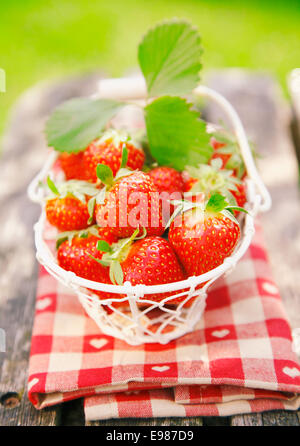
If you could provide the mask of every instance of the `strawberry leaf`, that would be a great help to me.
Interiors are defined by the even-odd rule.
[[[99,251],[106,252],[108,253],[112,251],[112,249],[108,242],[107,242],[103,240],[99,240],[97,243],[97,248]]]
[[[186,165],[196,165],[200,163],[207,163],[211,157],[213,150],[210,144],[210,137],[206,131],[206,126],[205,122],[199,119],[198,111],[192,110],[192,104],[188,103],[185,99],[178,97],[163,96],[157,99],[145,107],[145,118],[150,150],[152,156],[156,159],[159,164],[173,167],[178,170],[183,170]]]
[[[202,53],[201,40],[197,30],[192,27],[189,23],[181,20],[173,19],[173,20],[161,23],[154,28],[148,31],[139,45],[138,54],[138,58],[140,66],[145,78],[149,95],[154,96],[169,94],[183,94],[190,93],[197,84],[199,80],[199,72],[201,68],[200,58]]]
[[[56,195],[60,195],[60,194],[55,184],[48,175],[47,180],[47,184],[50,190]]]
[[[110,167],[106,165],[102,164],[98,164],[96,170],[97,177],[105,184],[107,185],[111,185],[113,182],[114,176],[113,178],[113,173]]]
[[[211,195],[206,205],[205,211],[216,213],[220,212],[225,209],[228,204],[228,203],[225,197],[218,193],[214,193],[216,194]]]
[[[121,169],[126,167],[128,159],[128,151],[126,147],[126,144],[123,144],[122,151],[122,156],[120,168]]]
[[[115,101],[107,99],[95,99],[81,97],[69,100],[57,107],[47,121],[45,130],[49,146],[53,146],[55,150],[69,152],[78,152],[86,148],[91,141],[100,136],[106,124],[117,112],[123,105]]]

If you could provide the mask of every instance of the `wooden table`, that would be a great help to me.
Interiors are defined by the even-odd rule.
[[[10,122],[4,137],[0,171],[0,225],[1,229],[0,254],[0,327],[6,331],[6,352],[0,354],[0,425],[25,425],[44,426],[85,424],[82,401],[78,400],[40,411],[35,410],[26,396],[27,370],[33,321],[38,267],[35,258],[32,227],[39,215],[39,207],[31,203],[26,195],[26,188],[33,176],[40,168],[45,158],[46,148],[42,130],[46,116],[58,103],[71,97],[92,94],[101,75],[97,73],[52,84],[43,83],[26,92],[19,100],[13,109]],[[208,74],[204,82],[224,94],[236,108],[240,115],[251,140],[255,142],[257,150],[263,157],[258,161],[262,176],[272,195],[273,209],[262,217],[264,230],[273,272],[281,293],[292,328],[300,327],[300,276],[298,272],[300,259],[300,206],[298,184],[298,167],[294,142],[299,147],[300,135],[298,126],[300,104],[297,94],[291,89],[294,105],[293,109],[282,97],[278,86],[274,80],[265,75],[249,73],[238,70],[227,70]],[[190,426],[195,425],[300,425],[300,412],[271,411],[265,413],[227,417],[212,417],[105,420],[86,424],[111,426],[132,425]],[[219,118],[217,110],[209,104],[205,110],[205,118],[217,122]]]

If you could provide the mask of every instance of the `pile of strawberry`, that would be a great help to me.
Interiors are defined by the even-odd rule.
[[[144,151],[130,137],[110,129],[99,139],[95,140],[84,150],[77,153],[60,153],[56,166],[64,172],[65,181],[57,184],[48,177],[48,184],[51,194],[46,200],[46,215],[49,223],[58,229],[57,246],[57,260],[61,267],[85,279],[110,284],[122,284],[128,281],[133,285],[141,284],[150,285],[164,284],[183,280],[190,276],[200,275],[222,264],[225,258],[231,255],[240,238],[240,228],[236,217],[246,201],[244,178],[245,174],[241,157],[230,145],[211,138],[213,154],[209,163],[191,167],[187,166],[180,172],[171,167],[146,164]],[[157,301],[169,297],[169,292],[144,297]],[[116,297],[111,294],[97,292],[102,299]],[[176,304],[184,298],[169,299],[169,304]],[[172,211],[171,217],[165,209]]]

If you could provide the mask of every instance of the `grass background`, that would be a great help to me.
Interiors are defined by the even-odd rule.
[[[139,40],[148,27],[163,19],[175,17],[186,18],[197,26],[202,36],[204,50],[203,59],[204,69],[220,67],[245,67],[269,72],[276,76],[286,93],[286,77],[291,68],[300,67],[300,0],[255,0],[249,1],[223,0],[57,0],[0,0],[0,67],[6,70],[6,93],[0,93],[0,135],[3,130],[12,104],[25,89],[42,80],[53,79],[66,75],[103,69],[113,76],[121,75],[127,69],[137,64],[136,54]]]

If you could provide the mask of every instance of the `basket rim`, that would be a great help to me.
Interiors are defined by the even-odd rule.
[[[40,263],[54,275],[63,282],[70,286],[75,286],[103,292],[140,296],[147,294],[158,294],[167,292],[178,291],[187,288],[195,287],[201,283],[216,279],[229,270],[234,267],[247,250],[255,233],[254,220],[255,209],[259,206],[260,200],[260,196],[254,193],[254,185],[251,179],[247,180],[248,212],[244,218],[244,226],[242,229],[243,234],[241,238],[238,246],[232,255],[226,258],[222,264],[215,268],[201,275],[195,276],[191,276],[181,281],[155,285],[146,285],[142,284],[134,285],[127,281],[123,285],[105,284],[107,283],[93,281],[83,278],[70,271],[65,270],[59,266],[52,253],[46,244],[43,237],[44,225],[46,221],[45,209],[42,210],[39,220],[34,226],[35,236],[35,241],[37,252],[37,257]]]

